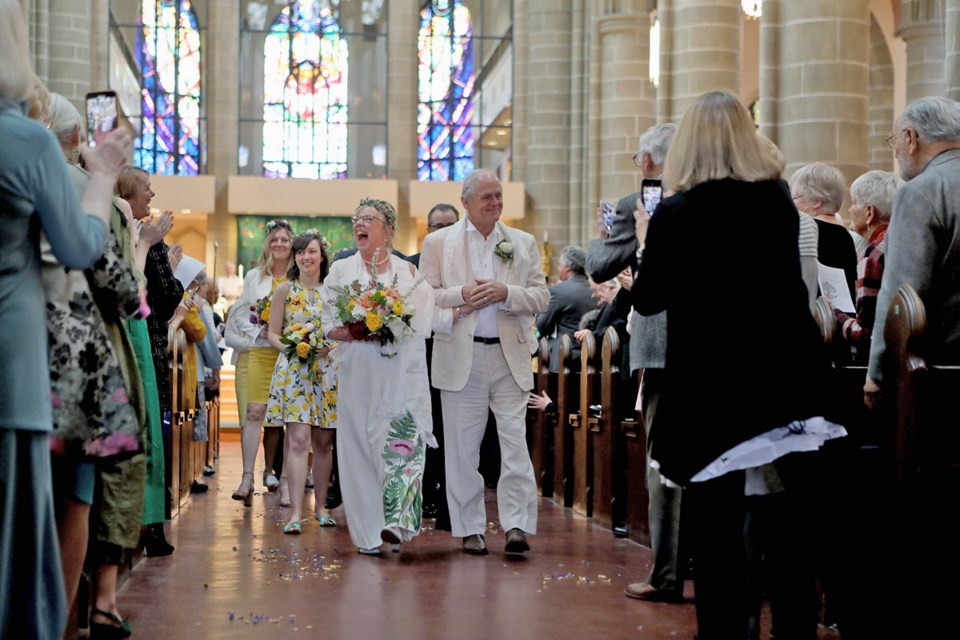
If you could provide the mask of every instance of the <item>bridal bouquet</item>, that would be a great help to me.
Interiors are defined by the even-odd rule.
[[[375,279],[375,275],[366,283],[356,280],[346,286],[330,286],[336,297],[328,302],[335,309],[339,321],[348,329],[355,340],[379,342],[383,356],[396,354],[395,346],[409,341],[415,334],[411,324],[415,309],[398,290],[396,275],[388,286],[381,284]]]
[[[268,296],[258,299],[250,308],[251,313],[250,318],[250,322],[256,326],[267,326],[269,323],[271,308],[270,296]]]
[[[321,329],[312,323],[301,324],[295,323],[286,328],[280,342],[286,346],[284,352],[287,358],[292,361],[296,359],[307,365],[311,381],[316,382],[318,374],[317,351],[327,345],[324,340]]]

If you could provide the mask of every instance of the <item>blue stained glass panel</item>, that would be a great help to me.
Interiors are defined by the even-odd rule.
[[[135,142],[134,163],[150,173],[170,175],[198,175],[200,168],[200,112],[201,90],[200,37],[197,19],[190,0],[141,0],[137,33],[136,55],[142,78],[141,103],[141,130]]]
[[[422,181],[461,180],[474,168],[474,148],[473,131],[470,126],[473,116],[473,87],[475,80],[472,37],[473,29],[470,13],[460,0],[440,2],[427,2],[422,9],[418,41],[419,63],[418,75],[419,89],[419,102],[417,119],[418,145],[418,179]]]

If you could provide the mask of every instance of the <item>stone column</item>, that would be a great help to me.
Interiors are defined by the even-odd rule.
[[[960,0],[946,0],[945,17],[945,54],[945,96],[955,100],[960,100]]]
[[[740,87],[740,54],[742,23],[742,10],[740,0],[659,0],[658,7],[661,34],[660,79],[657,95],[658,104],[657,113],[659,122],[678,122],[690,103],[705,92],[716,90],[726,90],[738,94]]]
[[[62,94],[80,108],[85,94],[95,87],[107,88],[108,0],[33,0],[25,5],[33,66],[36,73],[47,85],[50,91]]]
[[[573,175],[571,171],[571,111],[572,107],[570,74],[573,19],[573,0],[517,0],[514,7],[515,23],[515,94],[514,131],[518,134],[514,144],[516,155],[514,178],[525,182],[528,196],[528,218],[535,221],[538,230],[549,231],[551,244],[561,247],[569,242],[570,186]],[[529,228],[531,223],[526,222],[522,225]]]
[[[869,116],[868,125],[869,169],[874,170],[892,171],[894,169],[893,152],[885,140],[893,128],[894,108],[894,70],[891,55],[881,28],[871,14],[870,23],[870,45]]]
[[[216,210],[207,218],[207,254],[210,261],[213,257],[213,240],[219,241],[220,245],[217,255],[216,273],[224,274],[224,263],[237,253],[237,219],[227,211],[228,182],[230,175],[236,175],[238,168],[239,133],[237,125],[239,117],[239,83],[240,35],[235,2],[231,0],[208,0],[208,24],[204,26],[202,46],[205,69],[201,87],[205,112],[206,173],[216,177]]]
[[[591,63],[590,110],[590,178],[587,201],[579,214],[582,221],[582,233],[586,239],[591,239],[595,233],[594,213],[600,199],[616,200],[638,190],[641,176],[632,159],[636,152],[639,136],[649,127],[655,124],[656,90],[649,79],[649,51],[650,17],[643,2],[636,12],[607,13],[596,19],[593,36],[596,44],[593,48]]]
[[[906,74],[906,96],[907,102],[927,96],[943,96],[945,91],[944,61],[945,55],[944,41],[943,0],[901,0],[901,20],[900,27],[896,34],[906,42],[907,61]]]
[[[409,205],[409,182],[417,178],[417,132],[416,125],[418,97],[418,73],[417,44],[420,2],[414,0],[394,0],[389,3],[388,34],[389,62],[387,128],[388,132],[387,149],[388,177],[399,182],[399,221],[398,236],[395,243],[399,247],[416,245],[417,229]]]
[[[792,0],[765,0],[761,29],[761,131],[779,145],[787,160],[786,174],[809,162],[822,161],[837,167],[845,174],[848,184],[866,170],[868,157],[869,81],[869,2],[865,0],[826,3],[796,2]]]

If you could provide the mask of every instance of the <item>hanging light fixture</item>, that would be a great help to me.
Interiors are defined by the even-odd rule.
[[[762,13],[762,0],[741,0],[742,9],[746,16],[751,19],[756,19],[761,17]]]
[[[656,10],[653,10],[650,15],[651,22],[649,40],[649,80],[655,87],[659,87],[659,80],[660,72],[659,68],[660,56],[660,26]]]

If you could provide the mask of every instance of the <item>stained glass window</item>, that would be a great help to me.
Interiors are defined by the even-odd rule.
[[[330,179],[345,178],[347,174],[348,130],[347,126],[348,108],[348,46],[336,14],[337,3],[326,0],[302,0],[291,3],[281,11],[271,27],[264,44],[263,169],[265,176]]]
[[[418,179],[422,181],[460,181],[474,168],[474,139],[471,123],[474,108],[473,91],[475,79],[472,42],[473,26],[469,10],[458,0],[431,0],[425,4],[420,13],[420,27],[418,40],[419,62],[418,155]]]
[[[197,175],[200,170],[200,136],[201,92],[200,35],[196,15],[189,0],[141,0],[137,33],[136,54],[142,76],[141,107],[142,118],[140,134],[135,143],[135,164],[151,173],[169,175]]]

